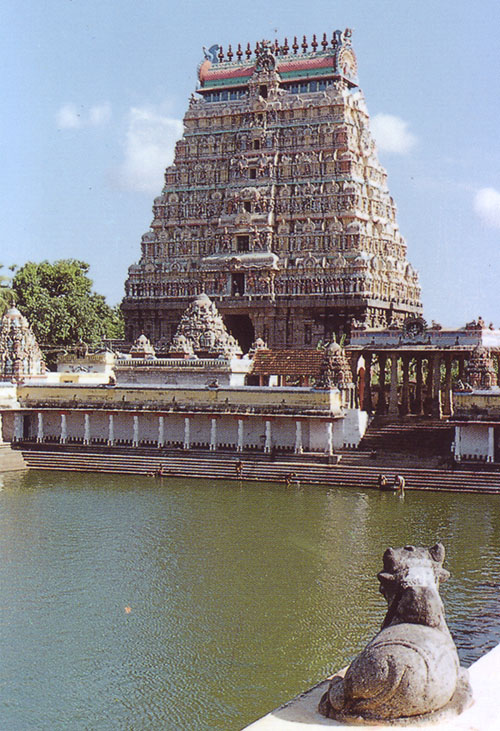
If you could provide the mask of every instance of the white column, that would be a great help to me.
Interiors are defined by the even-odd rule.
[[[271,425],[271,421],[266,420],[265,425],[265,441],[264,452],[266,453],[270,453],[271,451],[272,434]]]
[[[20,441],[23,437],[23,416],[17,412],[14,417],[14,437],[13,441]]]
[[[44,437],[43,413],[38,411],[37,437],[36,440],[38,442],[42,442]]]
[[[462,454],[461,453],[461,426],[455,426],[455,430],[454,451],[455,459],[457,462],[461,461]]]
[[[164,418],[163,416],[159,416],[158,427],[158,447],[163,447],[164,445]]]
[[[190,421],[189,417],[185,417],[184,422],[184,442],[183,447],[186,451],[190,449]]]
[[[65,444],[67,439],[67,422],[66,415],[62,413],[61,415],[60,436],[60,443]]]
[[[333,454],[333,422],[326,422],[326,442],[325,453],[330,456]]]
[[[114,436],[114,415],[109,413],[108,418],[108,438],[107,442],[109,446],[114,446],[115,441]]]
[[[211,421],[210,445],[210,451],[215,451],[217,446],[217,420],[214,418],[212,418]]]
[[[138,417],[137,415],[133,415],[133,433],[132,446],[133,446],[137,447],[139,442],[139,428]]]
[[[87,413],[85,414],[84,415],[84,431],[83,444],[87,446],[90,442],[90,417],[88,413]]]
[[[242,419],[238,419],[238,438],[237,451],[242,453],[243,449],[243,441],[244,427],[244,423]]]
[[[488,449],[487,462],[494,462],[494,427],[489,425],[488,430]]]
[[[302,424],[300,421],[296,421],[296,425],[295,448],[295,454],[303,454],[302,433]]]

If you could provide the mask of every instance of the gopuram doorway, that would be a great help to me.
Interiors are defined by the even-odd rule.
[[[252,344],[255,340],[255,332],[254,327],[250,318],[248,315],[225,315],[223,319],[226,326],[230,333],[238,342],[244,354],[248,353]]]

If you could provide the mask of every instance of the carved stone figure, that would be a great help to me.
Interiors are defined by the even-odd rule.
[[[383,570],[378,575],[381,592],[388,603],[388,610],[380,631],[348,668],[344,677],[335,676],[320,702],[319,711],[327,717],[351,722],[396,721],[409,724],[462,712],[472,701],[467,671],[460,667],[457,651],[445,620],[444,608],[439,593],[439,584],[449,578],[449,572],[442,568],[446,550],[439,542],[429,549],[409,545],[398,549],[387,548],[383,557]]]

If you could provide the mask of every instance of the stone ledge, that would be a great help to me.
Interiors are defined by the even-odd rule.
[[[500,644],[469,667],[470,683],[472,687],[474,700],[472,706],[457,718],[439,723],[420,723],[414,727],[406,725],[365,725],[355,726],[324,718],[317,710],[319,700],[328,687],[328,680],[323,681],[309,690],[293,699],[289,702],[246,727],[244,731],[313,731],[330,727],[359,728],[368,731],[383,731],[383,729],[433,729],[437,731],[492,731],[500,728],[500,706],[498,702],[498,678],[500,674]]]

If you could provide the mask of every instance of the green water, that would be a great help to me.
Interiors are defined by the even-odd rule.
[[[466,665],[500,641],[500,496],[407,493],[404,499],[371,491],[234,482],[163,480],[139,477],[33,472],[4,474],[0,500],[0,724],[1,730],[157,729],[230,731],[244,726],[346,663],[375,632],[385,613],[375,576],[387,545],[432,544],[439,538],[446,545],[451,580],[441,587],[449,622]]]

